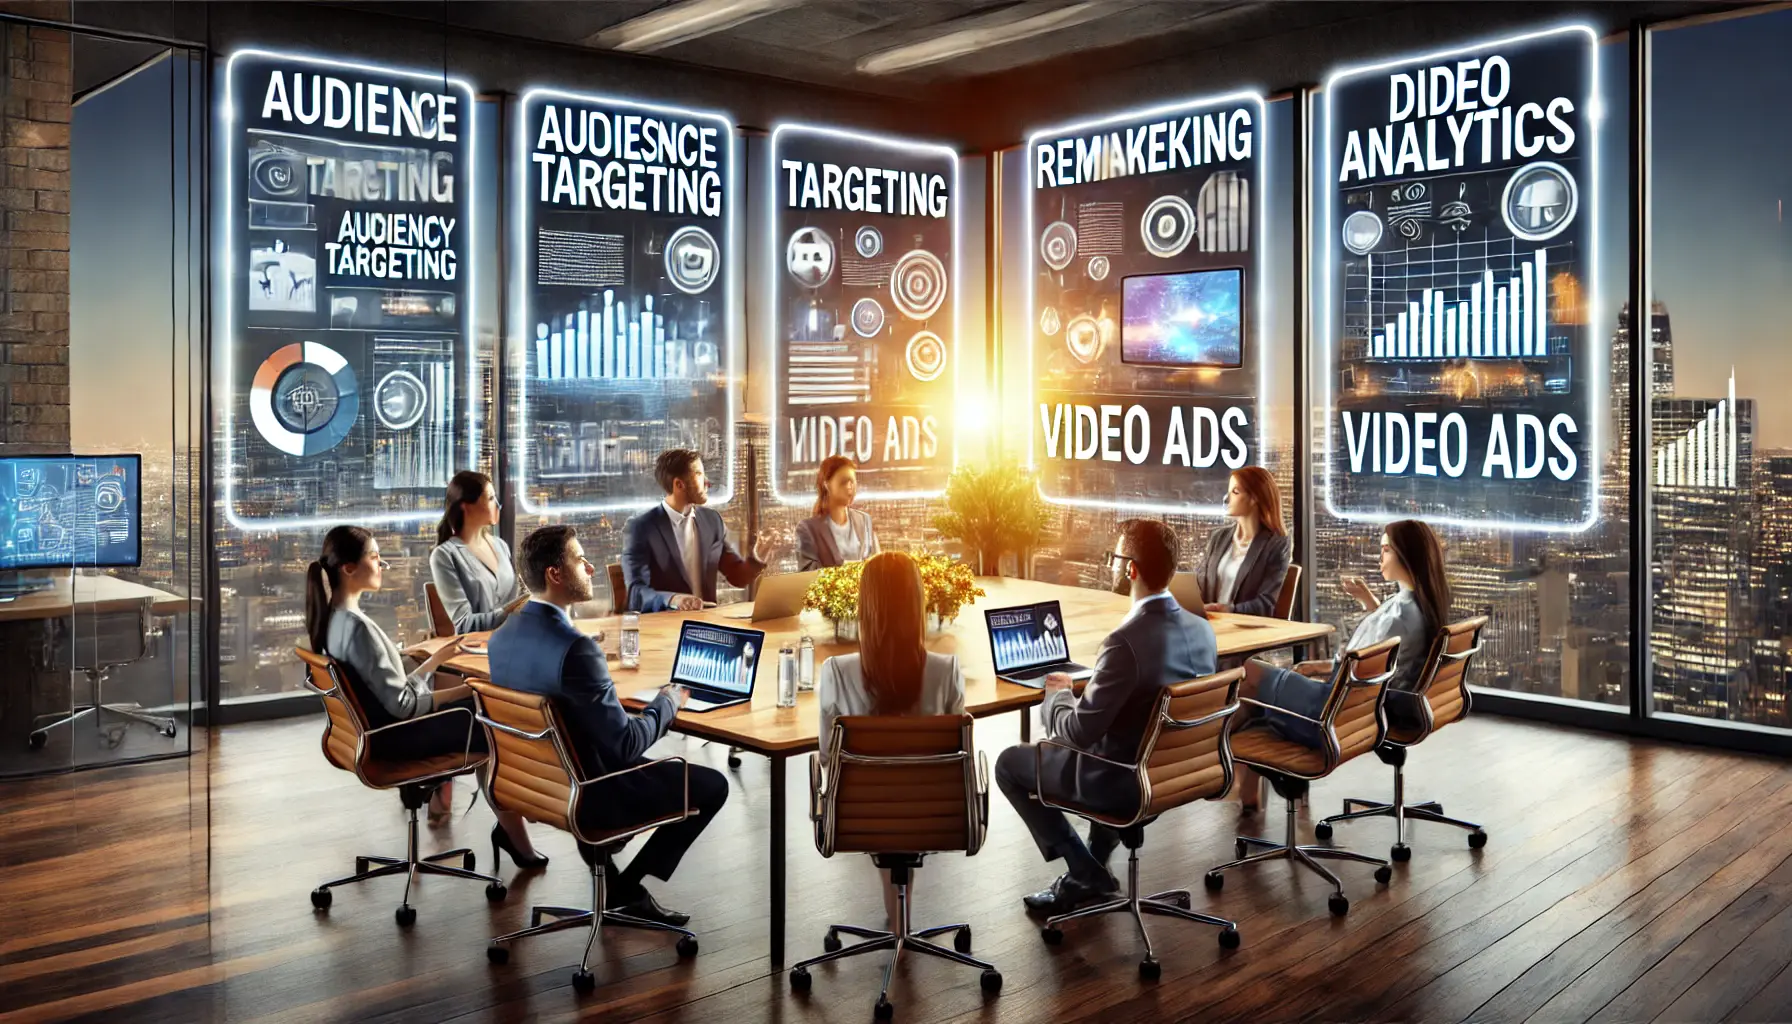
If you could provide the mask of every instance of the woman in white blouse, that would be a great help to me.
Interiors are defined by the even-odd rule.
[[[808,571],[868,559],[879,552],[880,548],[869,514],[851,507],[856,497],[856,464],[849,458],[837,454],[822,461],[817,474],[817,496],[812,517],[798,523],[796,530],[800,571]]]
[[[820,752],[824,761],[832,752],[834,721],[843,716],[955,715],[964,712],[964,679],[956,655],[931,652],[925,648],[925,594],[918,568],[910,556],[899,551],[876,554],[866,562],[860,582],[858,616],[860,635],[860,653],[831,657],[819,668],[817,688],[820,713]],[[899,920],[895,893],[884,870],[884,898],[890,922]]]

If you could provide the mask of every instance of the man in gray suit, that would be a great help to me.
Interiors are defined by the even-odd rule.
[[[1136,519],[1125,521],[1109,559],[1115,591],[1133,597],[1130,615],[1105,639],[1092,676],[1080,698],[1073,694],[1069,675],[1047,675],[1041,717],[1047,735],[1058,742],[1125,765],[1135,763],[1158,695],[1164,687],[1216,672],[1218,641],[1206,618],[1185,611],[1167,589],[1179,558],[1177,536],[1162,522]],[[996,781],[1028,828],[1047,861],[1063,857],[1068,870],[1047,889],[1024,897],[1028,909],[1057,915],[1112,895],[1119,887],[1104,865],[1119,840],[1114,830],[1092,823],[1087,846],[1061,811],[1045,806],[1035,798],[1042,791],[1055,802],[1067,801],[1119,815],[1135,813],[1139,790],[1131,772],[1058,747],[1023,744],[1006,749],[997,760]]]

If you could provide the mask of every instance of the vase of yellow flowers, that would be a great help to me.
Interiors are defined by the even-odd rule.
[[[975,576],[970,566],[961,561],[930,553],[918,553],[914,557],[921,575],[925,596],[929,633],[937,635],[954,622],[961,609],[987,593],[975,583]]]
[[[840,566],[822,569],[805,594],[804,608],[818,611],[834,625],[837,642],[856,643],[858,639],[858,598],[863,566],[863,562],[850,562]]]

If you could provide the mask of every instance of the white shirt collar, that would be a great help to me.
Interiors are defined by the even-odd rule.
[[[569,610],[539,597],[531,596],[529,603],[542,605],[551,609],[562,617],[569,625],[573,624],[572,616]]]
[[[687,507],[686,511],[681,513],[672,507],[668,501],[662,501],[662,505],[675,526],[681,526],[694,516],[697,505],[693,503]]]
[[[1138,614],[1151,602],[1166,599],[1172,601],[1176,600],[1167,588],[1144,596],[1135,600],[1127,617],[1129,619]]]

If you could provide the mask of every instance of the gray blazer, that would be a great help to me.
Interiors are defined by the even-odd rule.
[[[433,549],[430,555],[430,573],[440,598],[458,633],[495,630],[506,618],[505,607],[522,594],[510,549],[499,537],[488,533],[488,539],[500,563],[496,573],[483,563],[459,537],[454,537]]]
[[[1289,537],[1260,530],[1253,539],[1238,573],[1231,605],[1236,613],[1264,616],[1273,615],[1291,560],[1291,543]],[[1228,525],[1209,534],[1204,552],[1194,567],[1206,603],[1219,603],[1220,576],[1219,567],[1232,542],[1235,527]]]
[[[844,561],[835,545],[828,516],[824,513],[799,522],[795,530],[799,561],[799,572],[842,565]],[[864,558],[868,559],[881,551],[869,514],[856,508],[848,508],[848,524],[854,533],[863,540]]]
[[[431,674],[406,671],[403,657],[397,646],[382,629],[362,612],[335,607],[331,612],[326,631],[327,654],[348,667],[360,684],[362,693],[372,697],[375,703],[363,709],[375,728],[428,713],[435,708]]]

